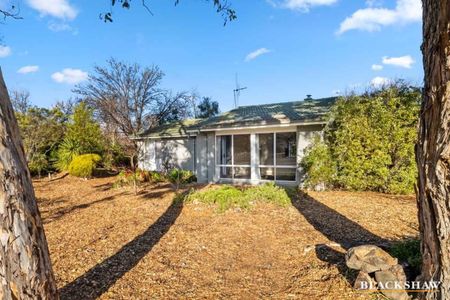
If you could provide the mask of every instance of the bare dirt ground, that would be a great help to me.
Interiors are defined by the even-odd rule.
[[[221,214],[216,213],[214,208],[201,204],[173,202],[175,195],[170,185],[164,184],[148,186],[135,196],[132,190],[112,188],[113,178],[99,178],[86,181],[77,178],[65,177],[53,181],[43,180],[34,182],[58,285],[62,299],[165,299],[184,298],[207,299],[216,298],[245,299],[265,298],[286,299],[376,299],[378,295],[370,295],[355,291],[350,287],[355,274],[345,267],[343,254],[347,248],[357,244],[370,243],[386,245],[395,240],[416,235],[418,229],[414,196],[392,196],[374,193],[330,192],[299,194],[288,209],[267,204],[259,204],[250,211],[231,210]]]

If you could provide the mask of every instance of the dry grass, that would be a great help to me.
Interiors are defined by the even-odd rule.
[[[218,215],[214,208],[201,204],[172,202],[175,195],[170,185],[147,186],[138,196],[131,191],[112,188],[113,178],[101,178],[88,181],[67,177],[58,180],[35,182],[36,191],[50,249],[54,269],[63,299],[89,299],[98,297],[104,299],[193,298],[225,298],[242,299],[265,298],[290,299],[364,299],[377,297],[352,291],[351,283],[354,274],[345,268],[342,252],[352,245],[369,242],[385,245],[396,239],[417,234],[416,202],[412,196],[397,197],[371,193],[328,192],[299,195],[289,208],[260,203],[250,211],[230,210]]]

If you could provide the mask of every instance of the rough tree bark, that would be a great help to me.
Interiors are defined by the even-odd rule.
[[[0,299],[57,299],[58,297],[45,235],[37,205],[31,180],[27,165],[17,122],[15,118],[4,80],[0,69]]]
[[[418,196],[419,216],[420,229],[422,242],[421,248],[423,256],[421,281],[433,280],[442,282],[438,290],[420,295],[422,299],[450,299],[450,142],[450,0],[423,0],[423,43],[422,47],[425,76],[425,82],[420,120],[419,135],[419,142],[417,146],[417,160],[419,171]]]

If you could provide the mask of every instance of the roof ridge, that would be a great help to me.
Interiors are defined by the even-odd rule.
[[[232,111],[235,110],[242,108],[254,107],[258,107],[265,106],[282,104],[295,103],[303,102],[318,101],[322,101],[326,100],[335,99],[339,97],[332,96],[331,97],[317,98],[318,99],[313,98],[309,99],[297,100],[292,101],[278,102],[273,103],[259,104],[249,105],[239,106],[233,109],[232,110]]]

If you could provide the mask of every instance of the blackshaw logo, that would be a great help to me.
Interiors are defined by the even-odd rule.
[[[437,290],[441,282],[437,281],[427,281],[423,282],[417,281],[409,281],[403,282],[393,281],[379,282],[373,283],[375,282],[360,281],[360,287],[358,287],[358,290],[370,291],[387,290],[391,290],[395,291],[396,290],[400,291],[402,290],[408,292],[427,292]]]

